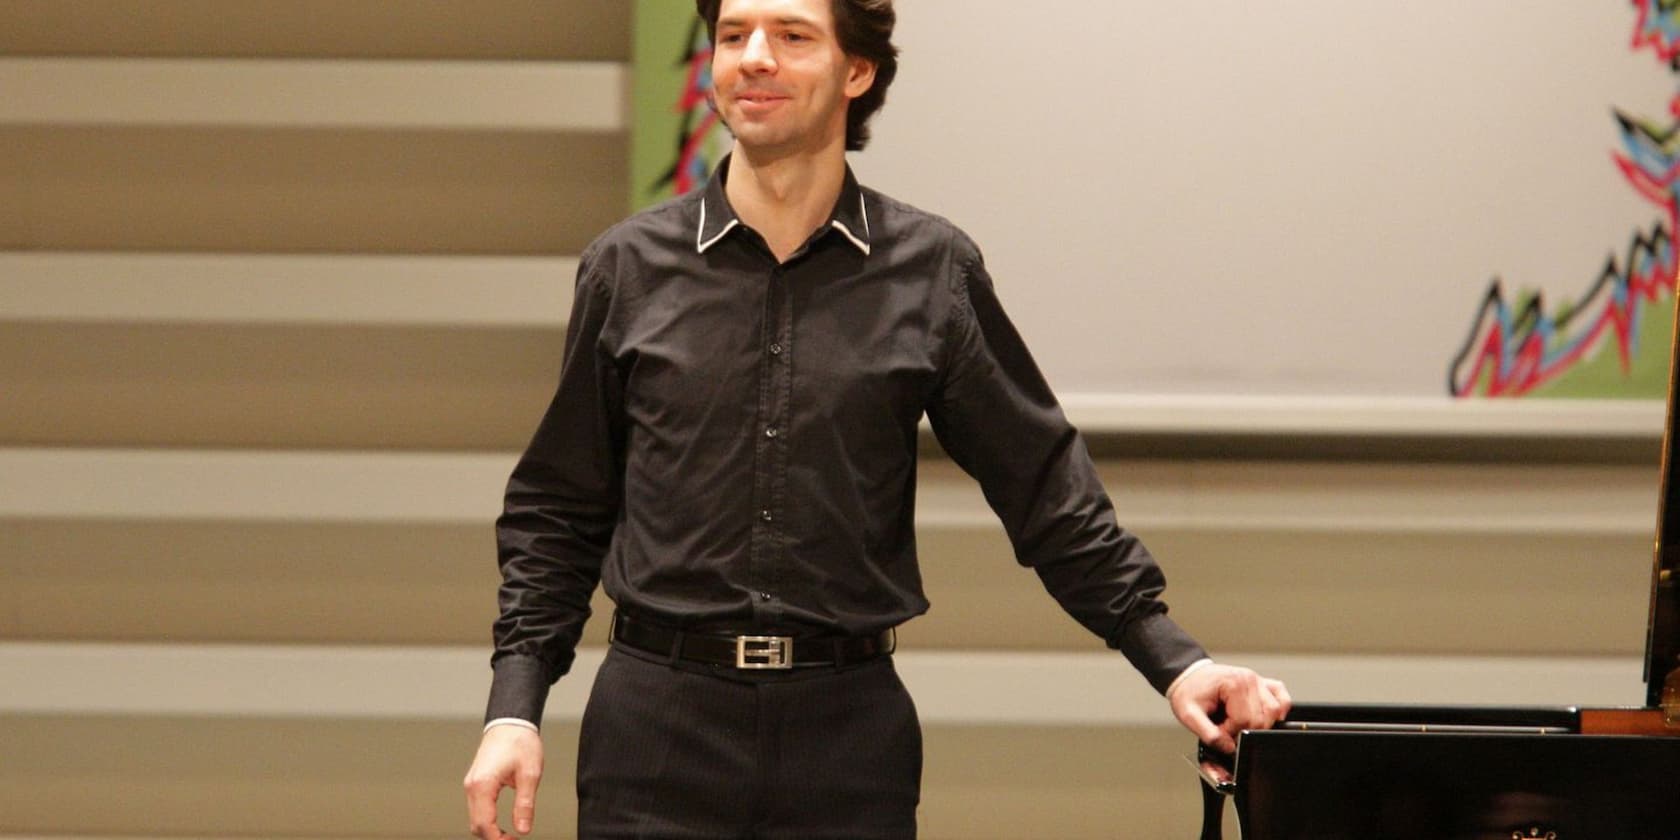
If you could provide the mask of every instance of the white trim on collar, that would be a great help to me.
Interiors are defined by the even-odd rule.
[[[696,243],[697,253],[703,253],[715,244],[734,227],[739,223],[739,219],[731,219],[715,236],[708,240],[703,240],[706,216],[706,202],[703,195],[700,202],[700,218],[697,232]]]
[[[703,239],[706,220],[706,202],[703,196],[700,203],[700,215],[696,239],[697,252],[702,254],[715,244],[733,228],[739,224],[739,220],[732,218],[719,232],[709,239]],[[852,230],[839,220],[831,220],[831,226],[839,231],[867,256],[871,253],[871,247],[868,241],[855,235]],[[866,206],[861,193],[859,199],[865,236],[869,235],[869,225]]]
[[[871,250],[870,244],[865,240],[859,238],[843,223],[837,219],[830,222],[832,227],[840,231],[857,247],[867,256]]]
[[[864,233],[864,238],[857,237],[848,226],[837,219],[831,221],[832,227],[839,230],[857,247],[866,255],[871,254],[871,247],[868,241],[870,234],[870,226],[867,212],[867,208],[863,193],[859,189],[859,211]]]

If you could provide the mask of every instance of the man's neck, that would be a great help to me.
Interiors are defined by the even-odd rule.
[[[778,155],[753,152],[736,143],[724,189],[731,206],[744,223],[762,235],[779,261],[785,261],[829,216],[844,184],[845,164],[843,143],[836,143],[815,151]]]

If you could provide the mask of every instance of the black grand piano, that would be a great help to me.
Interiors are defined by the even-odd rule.
[[[1676,399],[1680,397],[1680,325],[1677,321],[1662,460],[1662,484],[1651,585],[1643,708],[1534,708],[1319,705],[1301,702],[1273,729],[1241,732],[1235,756],[1218,756],[1202,749],[1202,760],[1221,763],[1232,773],[1229,781],[1204,780],[1203,840],[1220,840],[1225,798],[1233,800],[1243,840],[1378,840],[1385,837],[1442,840],[1646,840],[1680,838],[1680,599],[1675,580],[1680,561],[1680,467],[1676,459]]]

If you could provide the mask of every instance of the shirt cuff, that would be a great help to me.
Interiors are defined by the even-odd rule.
[[[531,722],[520,718],[508,717],[504,717],[489,721],[485,726],[483,731],[487,732],[492,728],[501,725],[512,725],[526,728],[534,732],[540,734],[540,730],[537,725]]]
[[[504,718],[519,718],[535,725],[540,724],[549,688],[553,681],[546,665],[533,655],[509,654],[494,659],[492,685],[484,719],[487,723]]]
[[[1133,621],[1122,630],[1118,637],[1109,641],[1109,646],[1120,650],[1156,691],[1165,696],[1171,683],[1196,661],[1210,657],[1209,653],[1162,611]]]
[[[1175,691],[1185,678],[1195,671],[1205,666],[1213,664],[1213,659],[1204,657],[1190,664],[1174,678],[1165,691],[1166,698],[1170,701]]]

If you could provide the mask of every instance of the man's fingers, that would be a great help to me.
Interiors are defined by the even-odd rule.
[[[1227,752],[1231,751],[1234,747],[1227,748],[1221,743],[1229,740],[1224,734],[1219,726],[1212,722],[1205,711],[1196,706],[1187,704],[1179,710],[1179,719],[1199,740],[1208,745]]]
[[[1247,717],[1245,728],[1252,729],[1269,727],[1271,721],[1267,707],[1271,698],[1269,692],[1265,688],[1259,675],[1249,671],[1241,680],[1240,689],[1244,695]]]
[[[1252,728],[1259,711],[1258,699],[1255,694],[1253,681],[1245,678],[1239,671],[1220,675],[1217,685],[1217,700],[1225,715],[1219,727],[1227,735],[1234,736],[1242,730]]]
[[[1275,679],[1265,679],[1265,684],[1271,694],[1280,705],[1279,719],[1286,717],[1292,706],[1292,698],[1283,682]]]
[[[1238,735],[1244,730],[1269,728],[1287,715],[1293,703],[1282,681],[1265,678],[1250,669],[1213,664],[1197,670],[1174,689],[1171,699],[1176,717],[1204,744],[1227,753],[1234,752]],[[1224,716],[1216,726],[1209,717],[1214,710],[1222,710]]]
[[[1199,740],[1222,753],[1234,753],[1236,746],[1234,735],[1240,729],[1231,727],[1231,721],[1227,719],[1218,724],[1213,724],[1211,720],[1203,718],[1207,723],[1206,730],[1196,730]]]
[[[513,811],[514,830],[521,835],[529,833],[533,828],[536,792],[540,779],[540,773],[521,771],[515,777],[515,797]]]
[[[529,833],[534,819],[535,796],[543,762],[541,740],[533,730],[509,725],[487,728],[471,767],[463,783],[466,790],[471,834],[481,840],[515,840],[515,834],[504,833],[497,824],[497,804],[502,788],[514,788],[514,823],[516,834]]]
[[[1247,713],[1252,711],[1246,702],[1241,702],[1243,714],[1237,714],[1230,708],[1231,704],[1228,700],[1227,705],[1227,715],[1220,725],[1222,733],[1222,742],[1219,747],[1223,752],[1232,753],[1236,748],[1236,738],[1244,730],[1254,728],[1251,719],[1247,718]]]
[[[1227,699],[1227,708],[1233,719],[1239,724],[1238,729],[1267,729],[1286,717],[1292,707],[1292,700],[1285,685],[1280,680],[1265,678],[1249,672],[1245,677],[1231,687],[1236,697]]]
[[[1250,701],[1249,708],[1250,717],[1245,723],[1245,728],[1254,729],[1262,729],[1269,728],[1288,714],[1290,704],[1287,691],[1279,680],[1260,678],[1256,675],[1253,686],[1244,688],[1249,692]]]
[[[488,778],[469,776],[463,783],[468,801],[470,833],[481,840],[503,840],[504,835],[496,824],[497,814],[497,799],[501,786],[498,780]]]

